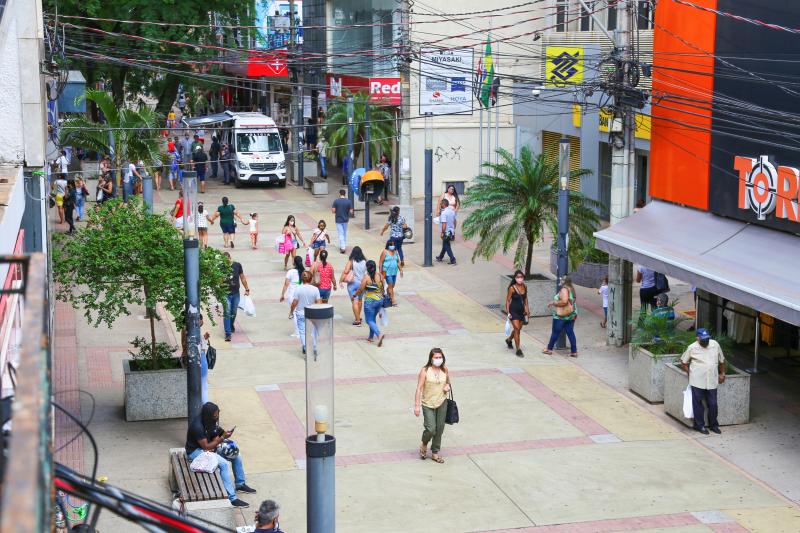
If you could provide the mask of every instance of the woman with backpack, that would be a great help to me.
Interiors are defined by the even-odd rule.
[[[552,327],[550,339],[546,348],[543,353],[548,354],[552,354],[552,350],[562,331],[566,334],[570,344],[570,357],[578,357],[576,338],[574,332],[574,326],[577,316],[576,295],[574,287],[569,276],[563,276],[560,287],[552,302],[548,303],[547,307],[552,309]]]

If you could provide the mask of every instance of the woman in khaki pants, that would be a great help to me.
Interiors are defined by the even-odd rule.
[[[446,396],[450,389],[450,380],[443,353],[440,348],[434,348],[430,351],[427,364],[423,366],[419,373],[415,397],[414,415],[419,417],[422,410],[424,422],[424,430],[422,434],[422,441],[419,451],[420,458],[424,460],[427,455],[427,444],[431,442],[432,460],[438,463],[445,462],[439,455],[447,410]]]

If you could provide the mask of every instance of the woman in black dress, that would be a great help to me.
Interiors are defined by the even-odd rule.
[[[520,337],[522,325],[527,324],[530,315],[527,296],[527,288],[525,282],[525,277],[523,271],[517,270],[514,274],[513,279],[508,288],[506,302],[506,309],[513,329],[511,334],[505,341],[508,348],[513,350],[512,339],[516,346],[516,355],[519,357],[525,357],[520,347]]]

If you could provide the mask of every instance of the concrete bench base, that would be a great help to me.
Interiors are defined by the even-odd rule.
[[[313,195],[318,196],[322,195],[323,196],[328,194],[328,182],[326,179],[316,176],[305,176],[304,179],[304,188],[310,190]]]

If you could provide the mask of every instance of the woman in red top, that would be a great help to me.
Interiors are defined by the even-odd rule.
[[[315,262],[312,268],[312,275],[318,276],[318,280],[316,284],[319,290],[322,303],[327,303],[331,292],[331,288],[337,289],[336,281],[333,267],[328,261],[328,252],[323,249],[319,255],[319,261]]]

